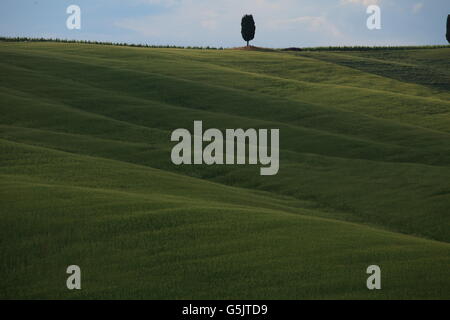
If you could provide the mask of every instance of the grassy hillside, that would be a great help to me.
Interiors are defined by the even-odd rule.
[[[0,42],[0,155],[1,195],[0,262],[0,298],[238,298],[450,298],[450,138],[450,70],[448,66],[449,48],[392,51],[310,52],[263,52],[133,48],[84,44]],[[192,130],[193,120],[202,120],[205,128],[280,128],[281,164],[278,176],[260,177],[259,166],[174,166],[170,161],[170,132],[181,127]],[[81,265],[83,291],[71,292],[65,288],[65,268],[71,264]],[[382,267],[383,290],[375,292],[366,289],[366,267],[374,263]]]

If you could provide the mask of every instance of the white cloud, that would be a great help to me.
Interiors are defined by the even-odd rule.
[[[176,5],[180,3],[180,0],[131,0],[135,2],[133,3],[141,4],[158,5],[166,7],[171,7]],[[130,2],[130,0],[129,1],[126,2]]]
[[[412,10],[415,15],[417,13],[423,8],[424,4],[422,3],[417,3],[413,5]]]
[[[333,36],[338,37],[342,36],[342,34],[337,27],[324,17],[322,16],[302,16],[296,18],[280,20],[271,20],[270,25],[274,28],[287,28],[294,29],[298,27],[298,25],[302,25],[302,27],[306,26],[307,30],[311,32],[321,32],[333,35]]]
[[[380,4],[381,0],[341,0],[341,4],[345,4],[343,5],[350,4],[357,4],[367,6],[372,5],[376,5]]]

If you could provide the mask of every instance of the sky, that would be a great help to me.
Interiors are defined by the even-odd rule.
[[[233,47],[245,45],[240,33],[240,22],[243,14],[253,14],[256,24],[256,35],[252,45],[272,48],[359,45],[429,45],[448,44],[445,38],[447,16],[450,12],[450,0],[69,0],[0,0],[0,36],[13,36],[54,38],[152,44],[159,45]],[[65,24],[69,16],[65,10],[71,5],[78,5],[81,10],[81,29],[69,30]],[[366,22],[370,15],[366,12],[368,5],[378,5],[381,10],[381,29],[368,30]]]

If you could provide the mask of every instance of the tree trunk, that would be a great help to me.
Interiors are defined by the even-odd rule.
[[[247,47],[249,47],[249,41],[247,41]]]

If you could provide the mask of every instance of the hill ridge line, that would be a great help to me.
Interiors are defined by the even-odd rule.
[[[320,82],[313,82],[289,78],[280,77],[266,74],[267,73],[254,72],[238,69],[209,62],[202,62],[202,64],[207,64],[222,69],[245,74],[254,75],[260,77],[276,79],[289,82],[293,82],[305,84],[313,86],[321,86],[343,88],[376,93],[383,93],[401,96],[416,99],[430,100],[450,105],[449,101],[438,98],[414,95],[391,91],[376,89],[365,88],[347,85],[322,83]],[[146,73],[175,79],[204,84],[204,85],[214,87],[212,86],[247,92],[249,91],[220,85],[206,83],[195,80],[179,77],[175,77],[168,75],[157,73],[121,67],[111,67],[112,68],[138,72],[139,73]],[[55,56],[60,56],[77,57],[90,60],[111,61],[120,62],[123,60],[107,58],[89,57],[83,55],[62,53],[58,52]],[[387,77],[386,77],[363,71],[357,70],[358,72],[375,76],[386,79],[392,79]],[[353,68],[343,66],[327,61],[324,62],[332,64],[345,68],[356,70]],[[281,97],[262,93],[261,94],[282,99],[286,99]],[[303,58],[320,61],[323,60],[307,57],[300,56]],[[293,100],[307,104],[311,104],[311,103],[295,99]],[[425,86],[418,84],[413,84],[419,87],[425,88]],[[410,84],[396,79],[393,79],[401,83]],[[88,62],[80,62],[85,64],[94,65]],[[328,107],[339,109],[338,107]],[[110,66],[101,65],[105,67],[110,67]],[[49,57],[48,55],[44,55],[42,56]],[[449,110],[446,112],[450,112],[450,108]]]
[[[260,207],[248,205],[236,205],[232,203],[213,201],[207,201],[200,199],[196,199],[206,204],[225,204],[231,208],[252,210],[261,209],[265,212],[269,213],[289,215],[288,216],[327,222],[347,225],[359,228],[370,229],[374,231],[387,233],[417,240],[434,243],[447,246],[450,248],[450,243],[445,241],[437,240],[412,234],[409,234],[387,229],[386,227],[370,224],[343,220],[311,215],[295,212],[289,212],[282,209],[284,208],[276,208]],[[143,197],[145,198],[146,193],[134,191],[125,191],[109,188],[100,188],[84,186],[69,185],[45,182],[20,181],[18,184],[31,185],[37,185],[53,187],[61,187],[71,189],[75,189],[88,190],[96,192],[115,193]],[[287,207],[295,211],[315,211],[307,208],[306,208]],[[162,194],[166,197],[170,198],[187,200],[182,196],[175,196],[168,194]],[[7,177],[12,177],[16,178],[23,175],[7,174],[0,173],[0,176]],[[239,187],[228,186],[219,184],[220,186],[235,189],[243,189]],[[192,177],[194,179],[203,182],[210,182],[205,180]],[[210,208],[209,206],[199,206],[199,208]],[[151,212],[154,210],[141,210],[144,212]],[[33,179],[41,180],[41,179],[33,177]],[[216,206],[210,206],[212,208],[216,208]],[[171,208],[162,210],[171,210]],[[163,171],[164,172],[170,173],[171,172]]]
[[[401,122],[393,119],[380,118],[365,114],[361,114],[357,112],[343,109],[335,107],[330,110],[336,110],[340,112],[352,113],[365,118],[400,125],[409,128],[415,128],[443,135],[450,136],[450,133],[430,128],[419,126],[414,124]],[[375,140],[368,139],[354,138],[354,136],[332,131],[305,126],[282,122],[276,121],[288,126],[296,127],[319,132],[347,138],[351,137],[351,140],[369,141],[373,143],[395,146],[404,147],[401,145],[391,143],[387,144],[384,142],[379,142]],[[131,69],[121,68],[113,68],[113,69],[149,74],[162,77],[166,77],[180,81],[192,82],[206,86],[211,86],[233,91],[243,92],[249,95],[248,91],[232,88],[213,85],[208,85],[201,82],[197,82],[189,79],[177,78],[159,74],[139,71]],[[134,99],[154,102],[167,105],[168,106],[204,112],[210,112],[213,114],[217,114],[220,112],[215,112],[199,109],[176,105],[170,103],[157,100],[139,97],[123,93]],[[231,113],[222,113],[234,117],[238,117],[267,122],[268,120],[257,118],[251,118],[247,116],[236,115]],[[275,97],[271,95],[266,95],[269,97],[280,100],[287,100],[296,103],[301,103],[297,100],[285,98]],[[89,83],[87,86],[100,90],[109,92],[112,90],[102,87],[98,87]],[[46,74],[46,76],[59,79],[68,79]],[[322,108],[328,108],[321,105],[316,105]],[[313,106],[315,104],[306,103],[305,104]],[[78,84],[85,85],[85,83],[81,83],[77,81]],[[124,120],[116,120],[120,122]],[[77,109],[83,111],[82,109],[76,108]],[[263,93],[258,95],[264,95]]]

